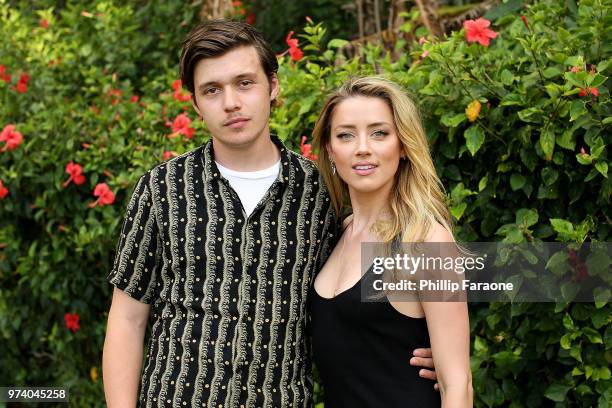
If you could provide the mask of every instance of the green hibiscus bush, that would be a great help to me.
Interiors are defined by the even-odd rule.
[[[197,20],[197,9],[173,3],[143,5],[139,2],[70,3],[61,9],[20,10],[0,0],[0,113],[0,349],[0,384],[69,386],[72,406],[102,406],[101,353],[111,289],[105,278],[112,264],[123,213],[135,182],[143,172],[162,161],[200,145],[208,138],[207,130],[195,116],[177,75],[180,40]],[[323,24],[307,23],[302,34],[286,40],[289,50],[280,57],[281,98],[271,117],[271,127],[289,146],[310,156],[309,135],[327,94],[350,75],[379,73],[402,84],[419,104],[438,171],[446,187],[458,238],[467,241],[503,241],[511,243],[543,241],[607,241],[611,240],[609,152],[612,118],[609,87],[612,68],[612,1],[539,1],[515,14],[491,15],[492,25],[476,20],[441,41],[425,37],[417,43],[397,42],[395,59],[374,44],[362,48],[360,56],[348,60],[340,52],[346,40],[326,38]],[[610,406],[612,399],[612,336],[609,292],[593,303],[519,303],[471,304],[472,360],[476,406],[519,406]],[[316,400],[321,402],[321,388],[316,386]]]

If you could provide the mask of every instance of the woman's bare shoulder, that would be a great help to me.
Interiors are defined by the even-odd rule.
[[[456,242],[451,232],[439,223],[435,222],[429,232],[427,238],[426,236],[425,242]]]

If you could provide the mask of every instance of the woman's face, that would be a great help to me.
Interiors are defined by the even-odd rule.
[[[403,155],[401,145],[394,122],[392,110],[382,98],[357,96],[348,98],[338,104],[332,112],[330,141],[327,149],[330,157],[334,162],[339,176],[353,191],[363,193],[389,193],[393,185],[400,159]]]

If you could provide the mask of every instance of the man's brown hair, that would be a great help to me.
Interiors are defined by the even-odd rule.
[[[194,78],[194,69],[198,62],[202,59],[222,56],[231,50],[241,46],[253,46],[256,50],[263,69],[270,83],[272,77],[278,72],[278,62],[275,54],[260,32],[250,25],[242,22],[223,19],[217,19],[204,22],[194,27],[183,42],[183,49],[180,61],[180,74],[182,83],[193,95],[195,91]]]

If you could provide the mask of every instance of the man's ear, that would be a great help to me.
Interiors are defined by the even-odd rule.
[[[280,84],[277,75],[273,73],[270,79],[270,83],[271,87],[270,92],[270,97],[271,101],[276,99],[278,96],[280,92]]]
[[[191,102],[192,106],[197,113],[200,118],[204,117],[203,116],[197,104],[196,105],[195,97],[193,94],[191,97]]]

